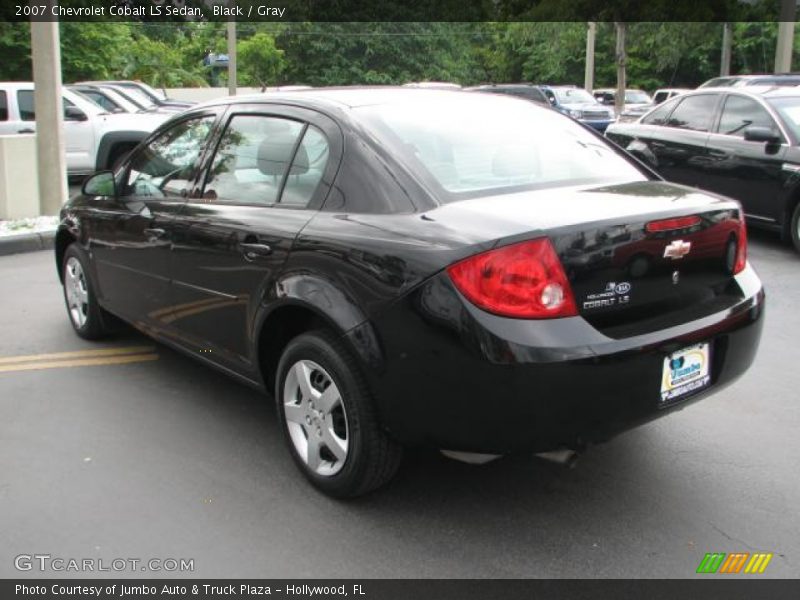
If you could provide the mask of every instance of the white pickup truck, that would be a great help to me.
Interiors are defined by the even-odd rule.
[[[95,171],[110,168],[171,115],[162,113],[110,113],[87,97],[63,87],[64,121],[64,134],[67,171],[70,176],[85,175]],[[35,133],[36,125],[34,103],[33,82],[0,82],[0,135]]]

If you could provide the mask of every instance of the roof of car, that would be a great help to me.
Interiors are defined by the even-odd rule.
[[[538,86],[528,83],[494,83],[490,84],[483,84],[475,86],[464,88],[466,90],[484,89],[503,88],[522,88],[526,89],[535,88]]]
[[[264,93],[228,97],[207,101],[196,106],[200,107],[223,104],[270,102],[278,100],[290,102],[299,101],[336,106],[343,108],[353,108],[363,106],[385,104],[406,100],[462,97],[464,93],[460,90],[447,90],[389,86],[367,86],[363,87],[342,87],[314,88],[306,90],[268,92]]]
[[[791,87],[768,85],[759,86],[755,85],[744,87],[709,87],[699,88],[686,94],[705,93],[711,92],[728,93],[732,93],[764,97],[800,97],[800,87]]]

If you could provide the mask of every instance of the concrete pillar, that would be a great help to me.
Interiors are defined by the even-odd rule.
[[[588,22],[586,45],[585,77],[584,88],[591,94],[594,86],[594,80],[595,60],[594,62],[595,52],[596,24],[595,22]]]
[[[792,59],[796,9],[796,0],[781,0],[780,14],[779,18],[774,70],[776,73],[783,72],[790,72],[792,67]]]
[[[35,89],[34,96],[36,119],[36,145],[38,181],[39,185],[40,208],[42,215],[57,215],[62,205],[68,197],[64,140],[60,44],[59,27],[58,22],[31,22],[31,42],[34,85]]]
[[[234,19],[231,19],[227,24],[227,40],[229,61],[228,68],[228,88],[229,96],[235,96],[237,87],[237,61],[236,44],[237,40],[236,33],[236,23]]]
[[[726,76],[730,75],[730,71],[732,52],[732,23],[726,21],[723,25],[723,32],[721,56],[720,76]]]
[[[616,55],[617,77],[617,88],[615,96],[615,109],[618,115],[623,111],[624,106],[626,83],[626,59],[625,44],[626,24],[623,22],[615,22],[616,32]]]

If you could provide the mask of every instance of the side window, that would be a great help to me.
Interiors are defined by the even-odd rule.
[[[310,201],[319,185],[328,162],[329,152],[328,141],[322,132],[314,126],[309,125],[298,148],[291,166],[280,200],[280,205],[301,206],[306,206]]]
[[[718,98],[718,94],[702,94],[684,98],[670,116],[667,125],[672,127],[703,132],[708,131]]]
[[[665,102],[656,109],[654,110],[648,115],[641,120],[642,124],[653,125],[666,125],[666,120],[672,110],[675,106],[675,101]]]
[[[272,205],[276,203],[299,139],[304,129],[303,123],[282,118],[247,114],[239,114],[232,117],[219,143],[207,177],[203,197],[209,200],[220,202]],[[289,180],[294,180],[298,186],[302,177],[304,181],[313,175],[310,156],[307,152],[306,162],[290,169]]]
[[[0,121],[8,121],[8,108],[7,95],[5,91],[0,91]]]
[[[104,95],[97,92],[91,91],[83,91],[82,93],[94,102],[100,106],[104,109],[109,112],[114,112],[120,110],[119,106]]]
[[[722,113],[719,126],[719,133],[733,136],[744,137],[744,129],[752,125],[768,128],[778,132],[775,122],[765,109],[755,100],[741,96],[729,95],[726,100]]]
[[[24,121],[31,121],[35,120],[34,98],[33,91],[29,90],[19,90],[17,93],[17,100],[19,109],[20,119]]]
[[[173,126],[140,150],[131,161],[126,183],[123,187],[123,195],[148,196],[158,198],[173,196],[183,196],[189,189],[196,175],[197,167],[196,163],[215,120],[213,115],[183,121]]]

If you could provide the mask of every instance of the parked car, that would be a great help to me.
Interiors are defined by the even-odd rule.
[[[691,91],[690,89],[682,88],[662,88],[655,91],[653,95],[653,105],[657,105],[669,99],[674,97]]]
[[[550,103],[546,95],[536,86],[529,84],[487,84],[483,85],[465,88],[465,91],[471,91],[487,93],[503,94],[525,99],[545,106],[550,106]]]
[[[76,82],[80,84],[99,85],[112,85],[119,88],[123,88],[143,99],[146,98],[149,103],[153,106],[162,109],[172,109],[177,111],[181,111],[194,105],[193,102],[175,100],[167,97],[163,92],[159,91],[140,81],[120,80],[113,81],[90,81]]]
[[[178,111],[173,107],[161,108],[147,102],[143,102],[123,88],[111,85],[71,84],[69,88],[91,99],[109,112],[116,113],[136,113],[151,112],[171,114]]]
[[[403,87],[410,88],[432,89],[443,90],[459,90],[463,87],[458,84],[450,82],[428,81],[424,81],[420,82],[410,82],[403,84]]]
[[[748,221],[753,225],[780,232],[800,250],[800,116],[800,90],[793,88],[704,88],[669,100],[656,108],[635,123],[620,123],[609,128],[606,133],[608,137],[655,169],[668,180],[695,186],[732,197],[742,202]]]
[[[538,87],[545,95],[553,108],[601,132],[605,131],[606,127],[615,121],[614,111],[601,105],[585,89],[574,86],[557,86],[543,85]]]
[[[717,77],[710,79],[699,86],[697,89],[711,87],[734,87],[757,86],[783,86],[792,87],[800,85],[800,74],[796,73],[778,73],[776,74],[759,74],[728,76]]]
[[[73,176],[89,174],[99,169],[110,168],[169,116],[162,114],[112,114],[90,99],[71,89],[63,88],[65,151],[68,174]],[[0,116],[5,116],[0,122],[0,134],[33,134],[36,130],[34,99],[34,85],[30,82],[0,82]]]
[[[653,100],[646,92],[638,89],[626,89],[622,113],[637,110],[648,109],[652,106]],[[593,90],[593,95],[597,101],[604,105],[611,106],[615,106],[616,89],[607,88]]]
[[[316,488],[335,496],[360,495],[388,481],[397,469],[403,445],[419,445],[465,453],[476,460],[511,452],[579,448],[683,407],[730,384],[752,364],[760,338],[764,300],[761,282],[747,261],[744,221],[738,202],[666,182],[601,136],[555,111],[499,95],[395,88],[322,90],[219,99],[176,116],[141,144],[117,171],[96,173],[63,209],[54,247],[70,321],[78,335],[92,340],[108,332],[112,314],[202,362],[274,395],[279,423],[294,461]]]

